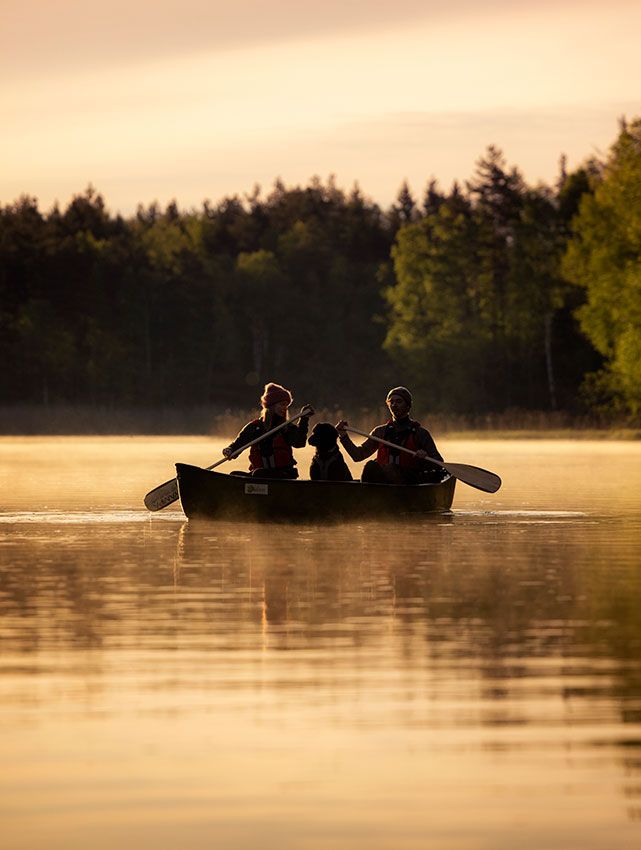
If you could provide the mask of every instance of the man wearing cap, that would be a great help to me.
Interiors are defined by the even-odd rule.
[[[309,419],[314,413],[314,408],[306,403],[301,409],[302,416],[297,423],[288,424],[275,434],[260,441],[250,447],[249,455],[250,473],[231,473],[249,475],[253,477],[295,479],[299,477],[292,449],[306,446]],[[293,400],[291,392],[281,385],[271,382],[265,385],[261,400],[261,412],[259,417],[245,425],[233,442],[221,452],[228,458],[244,446],[286,422],[288,409]]]
[[[375,427],[362,445],[356,447],[346,430],[349,423],[342,419],[336,426],[341,443],[353,461],[365,460],[377,451],[376,459],[367,463],[363,469],[361,481],[373,483],[412,484],[442,480],[442,469],[434,464],[430,464],[428,459],[443,460],[429,431],[408,416],[412,405],[412,395],[407,388],[401,386],[391,389],[387,395],[386,402],[392,418],[385,424]],[[413,456],[380,443],[371,437],[377,437],[415,452]]]

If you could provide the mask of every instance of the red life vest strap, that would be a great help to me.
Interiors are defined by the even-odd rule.
[[[395,427],[392,419],[387,422],[383,438],[411,451],[417,451],[415,435],[421,423],[410,419],[408,428],[400,432]],[[381,444],[378,450],[376,460],[379,465],[385,466],[391,463],[402,468],[416,468],[417,460],[409,454],[395,450],[388,446]]]
[[[261,441],[250,447],[249,459],[251,472],[257,469],[279,469],[294,466],[295,462],[292,449],[285,439],[282,430],[272,437]],[[258,419],[250,423],[262,426],[264,432],[268,429],[262,420]]]

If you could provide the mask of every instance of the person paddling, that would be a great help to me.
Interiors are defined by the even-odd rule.
[[[250,473],[242,473],[253,477],[268,478],[296,479],[298,475],[292,449],[305,447],[306,443],[310,416],[315,412],[311,405],[307,404],[302,407],[299,421],[283,428],[276,434],[261,441],[250,447],[249,455]],[[278,384],[271,382],[266,384],[260,400],[262,409],[259,417],[245,425],[233,442],[221,451],[227,459],[244,446],[285,422],[288,417],[288,410],[293,401],[291,391]]]
[[[400,386],[390,390],[385,399],[392,418],[386,423],[375,428],[370,432],[372,436],[367,438],[359,447],[353,443],[346,430],[349,424],[346,420],[339,421],[336,426],[341,444],[353,461],[365,460],[377,451],[376,459],[365,464],[361,478],[362,482],[396,484],[417,484],[442,480],[443,468],[430,464],[428,458],[443,461],[431,435],[419,422],[410,418],[409,414],[412,404],[412,395],[407,388]],[[379,443],[371,437],[377,437],[415,452],[414,456]]]

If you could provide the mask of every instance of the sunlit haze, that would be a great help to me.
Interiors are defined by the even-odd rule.
[[[127,214],[140,203],[177,201],[184,208],[251,191],[257,182],[267,191],[279,176],[287,186],[334,174],[338,185],[348,190],[357,181],[366,195],[383,205],[391,203],[405,178],[417,196],[433,176],[443,188],[472,176],[476,161],[490,143],[499,146],[530,183],[555,181],[563,153],[571,169],[590,156],[604,153],[616,136],[619,117],[640,115],[641,5],[635,0],[596,3],[589,0],[497,0],[481,3],[470,0],[399,0],[393,4],[376,0],[349,0],[301,3],[288,0],[238,0],[234,4],[208,0],[114,0],[107,4],[93,0],[3,0],[0,46],[2,136],[0,143],[0,203],[9,203],[24,193],[38,197],[42,208],[67,201],[91,182],[105,197],[109,208]]]

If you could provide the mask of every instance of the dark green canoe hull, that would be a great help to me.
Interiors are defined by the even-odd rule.
[[[316,520],[361,518],[402,515],[418,515],[445,512],[451,508],[455,487],[455,478],[449,477],[440,483],[414,486],[399,486],[353,482],[332,482],[301,480],[293,481],[256,479],[227,475],[180,463],[176,465],[179,494],[184,513],[189,518],[202,518],[228,520]]]

